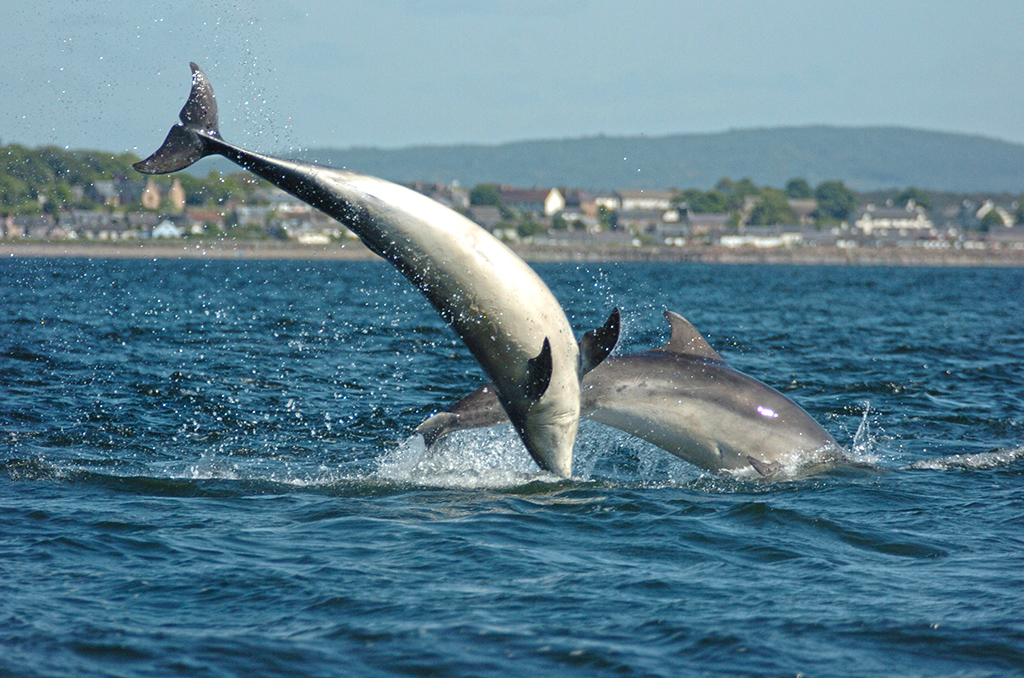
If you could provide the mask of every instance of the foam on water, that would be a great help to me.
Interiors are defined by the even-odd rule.
[[[429,449],[420,435],[411,436],[385,452],[376,463],[375,477],[386,481],[433,487],[470,489],[483,488],[507,488],[520,486],[533,482],[560,482],[562,478],[539,469],[509,427],[497,427],[462,432],[448,437]]]
[[[915,470],[936,470],[940,471],[957,470],[986,470],[1008,466],[1024,458],[1024,446],[1015,448],[994,450],[989,452],[957,454],[915,461],[904,468]]]

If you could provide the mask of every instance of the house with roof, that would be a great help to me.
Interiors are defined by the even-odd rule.
[[[502,219],[501,211],[497,206],[481,205],[473,205],[468,208],[468,215],[470,219],[488,231],[493,231],[498,224]]]
[[[179,213],[185,211],[187,197],[183,186],[179,178],[175,177],[172,181],[171,185],[167,192],[166,197],[167,204],[171,211]]]
[[[126,206],[139,204],[146,189],[152,181],[152,177],[147,182],[118,179],[106,181],[96,181],[85,188],[85,194],[89,199],[110,207]],[[159,190],[153,182],[154,189],[159,196]]]
[[[155,211],[159,209],[162,201],[162,193],[159,186],[152,177],[149,177],[142,192],[141,199],[142,206],[147,209]]]
[[[208,227],[215,231],[223,231],[225,226],[224,214],[220,211],[205,209],[193,209],[186,212],[187,216],[194,224],[192,232],[196,234],[205,232]],[[198,233],[194,226],[200,227]]]
[[[797,223],[802,226],[813,225],[816,221],[815,217],[819,206],[817,200],[813,198],[803,199],[798,199],[790,198],[787,202],[797,219]]]
[[[885,236],[888,231],[906,232],[911,231],[930,231],[934,229],[934,225],[924,208],[915,204],[912,199],[903,207],[867,205],[856,212],[854,218],[854,225],[863,233],[869,236],[877,232]]]
[[[183,230],[176,225],[169,219],[165,219],[152,229],[151,236],[154,239],[174,239],[181,238],[183,234]]]
[[[1024,250],[1024,227],[1017,226],[1006,228],[998,228],[990,229],[985,236],[985,241],[990,248],[995,249],[1007,249]]]
[[[631,231],[638,233],[652,233],[656,235],[672,225],[680,223],[680,214],[678,210],[670,208],[666,210],[656,209],[649,209],[619,210],[617,214],[617,225],[619,229]]]
[[[619,205],[618,209],[622,212],[641,211],[667,211],[673,207],[674,191],[645,190],[620,190],[616,192]]]
[[[598,206],[596,202],[596,196],[590,192],[578,189],[571,189],[565,191],[564,199],[565,205],[563,209],[563,213],[577,214],[593,219],[597,219],[598,215]]]
[[[748,226],[738,233],[720,236],[719,243],[722,247],[735,248],[751,247],[759,249],[790,248],[801,244],[803,237],[801,230],[796,227],[788,226]]]
[[[564,209],[566,205],[565,199],[557,188],[543,189],[519,189],[506,186],[500,186],[498,191],[502,206],[521,212],[538,215],[551,216]]]
[[[56,223],[53,217],[47,214],[40,215],[8,215],[0,221],[0,235],[6,238],[16,238],[21,237],[37,239],[47,239],[51,230],[55,227]]]
[[[654,230],[655,239],[665,244],[681,245],[688,238],[696,239],[707,242],[715,241],[727,230],[730,224],[731,215],[723,213],[719,214],[711,213],[697,213],[687,208],[678,212],[678,218],[662,220]]]
[[[617,211],[621,206],[621,200],[615,192],[602,192],[594,195],[593,198],[596,212],[602,209],[609,211]]]
[[[1011,228],[1015,226],[1016,221],[1014,216],[1007,210],[1003,207],[995,204],[992,200],[986,199],[974,213],[974,217],[979,224],[983,224],[990,220],[985,219],[991,215],[995,216],[993,223],[1001,225],[1007,228]]]
[[[441,182],[415,182],[408,187],[450,208],[458,210],[467,210],[470,206],[470,194],[457,183],[449,185]]]
[[[115,207],[120,205],[120,195],[114,181],[96,181],[87,187],[86,195],[92,200],[107,206]]]

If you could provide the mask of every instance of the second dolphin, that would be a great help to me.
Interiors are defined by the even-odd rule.
[[[671,339],[659,349],[611,357],[583,379],[581,416],[636,435],[706,470],[734,472],[752,470],[763,477],[780,477],[792,471],[806,473],[847,461],[836,441],[799,406],[774,389],[729,367],[691,324],[675,312],[664,313],[671,326]],[[430,445],[453,431],[496,425],[506,421],[490,386],[485,386],[456,403],[450,410],[436,414],[416,428]]]

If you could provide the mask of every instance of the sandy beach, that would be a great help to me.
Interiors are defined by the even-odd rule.
[[[649,261],[742,264],[979,267],[1024,267],[1024,249],[970,250],[964,249],[803,247],[766,249],[713,247],[595,246],[585,248],[547,244],[513,244],[513,249],[529,262],[582,262]],[[152,242],[144,241],[112,243],[82,242],[17,242],[0,240],[0,256],[50,258],[70,257],[89,258],[217,259],[294,260],[371,260],[377,257],[360,243],[353,241],[323,245],[304,245],[292,242],[228,240]]]

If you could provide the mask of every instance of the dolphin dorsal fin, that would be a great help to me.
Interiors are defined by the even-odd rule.
[[[676,353],[696,356],[723,362],[724,360],[707,342],[691,323],[677,313],[667,310],[664,314],[671,327],[671,335],[669,341],[660,350]]]
[[[579,342],[580,354],[580,377],[589,372],[602,362],[610,354],[617,342],[620,332],[620,310],[616,307],[611,313],[607,321],[602,327],[586,332]]]

